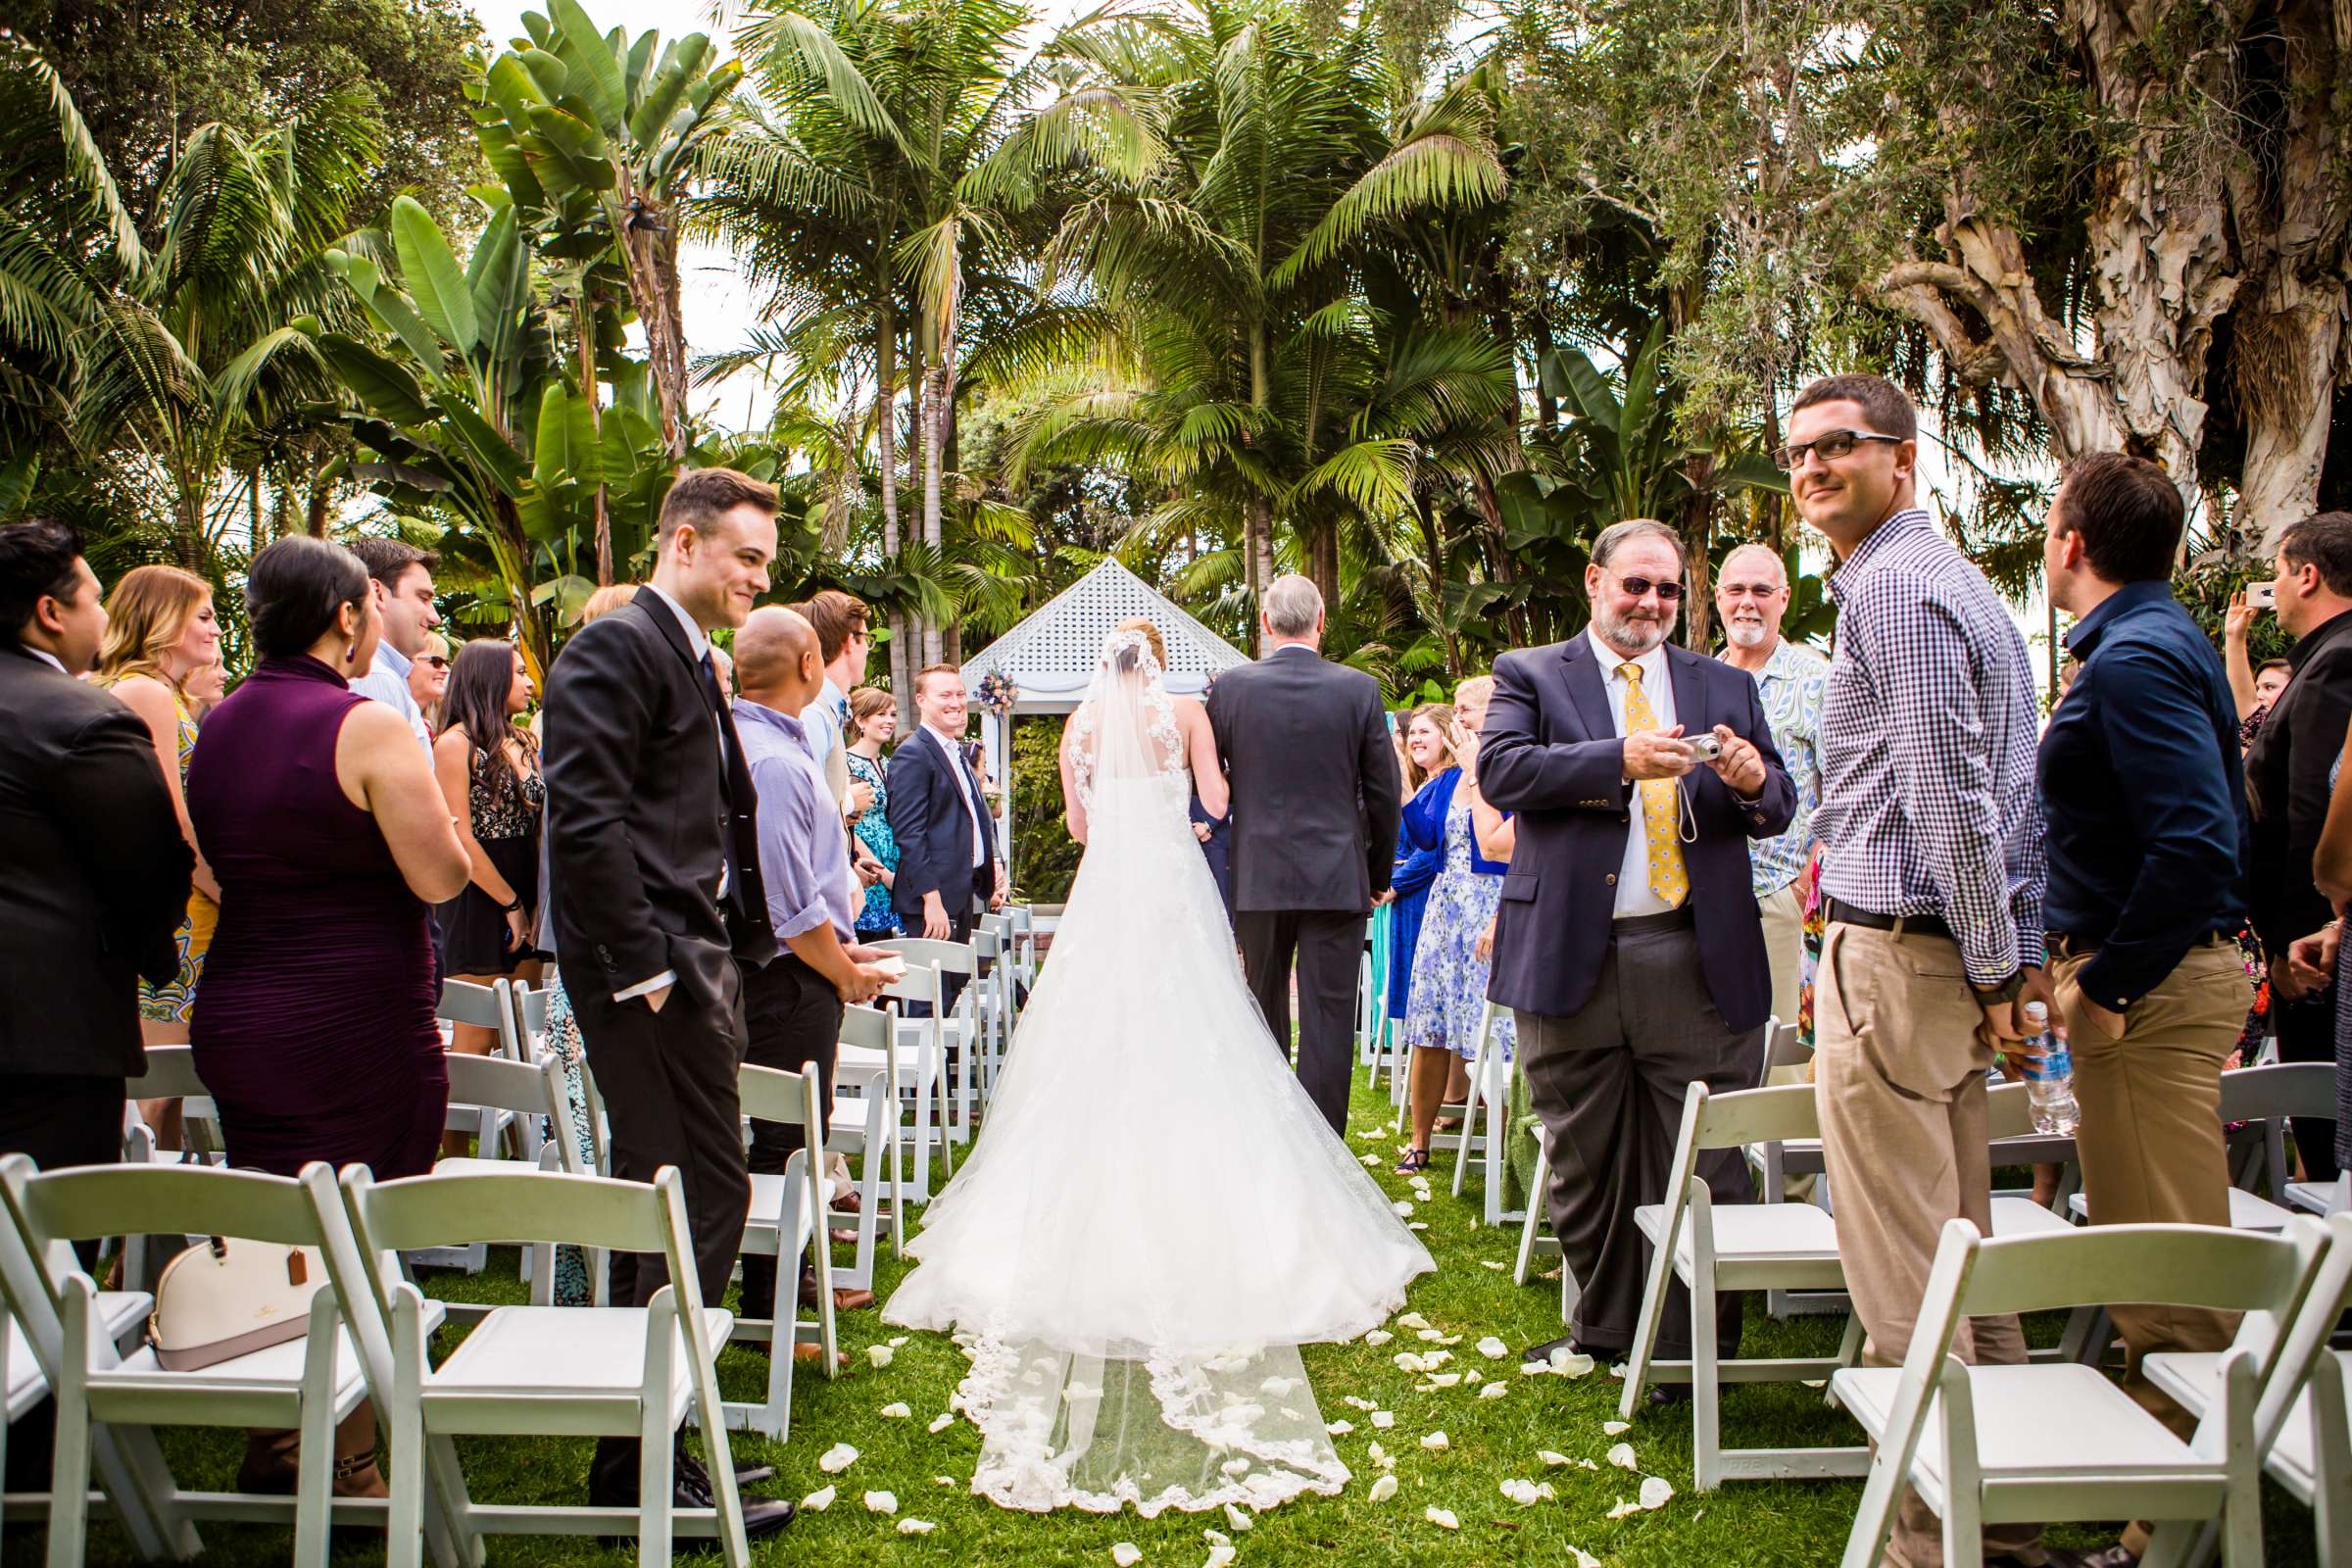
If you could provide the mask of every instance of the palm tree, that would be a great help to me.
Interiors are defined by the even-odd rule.
[[[1191,523],[1237,510],[1243,518],[1242,576],[1252,599],[1274,575],[1278,520],[1293,526],[1306,566],[1330,602],[1339,596],[1342,518],[1405,509],[1423,442],[1462,417],[1492,418],[1509,385],[1508,353],[1452,328],[1402,329],[1367,315],[1359,288],[1365,249],[1385,224],[1499,195],[1504,176],[1490,135],[1492,108],[1480,82],[1457,83],[1390,122],[1389,105],[1403,99],[1371,21],[1341,27],[1279,0],[1197,0],[1193,25],[1135,29],[1078,54],[1083,69],[1056,112],[1136,123],[1137,173],[1104,168],[1095,189],[1072,208],[1045,254],[1047,281],[1076,271],[1131,321],[1147,372],[1139,382],[1103,384],[1046,412],[1034,432],[1044,451],[1123,451],[1180,489],[1158,520]],[[1383,378],[1413,363],[1427,371],[1404,374],[1420,401],[1378,402]]]

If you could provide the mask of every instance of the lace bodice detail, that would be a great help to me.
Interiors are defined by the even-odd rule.
[[[1070,740],[1072,774],[1081,805],[1091,813],[1096,811],[1106,786],[1117,782],[1182,780],[1189,786],[1190,768],[1182,728],[1150,644],[1138,631],[1115,632],[1106,642],[1097,676],[1075,717]]]

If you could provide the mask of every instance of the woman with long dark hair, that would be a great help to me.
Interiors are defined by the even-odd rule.
[[[538,979],[540,959],[532,940],[538,897],[538,853],[545,793],[536,742],[517,720],[533,694],[523,660],[512,643],[487,638],[466,643],[454,659],[441,705],[441,730],[434,746],[434,770],[471,865],[467,886],[439,909],[447,975],[486,986],[499,978]],[[496,1045],[494,1030],[458,1024],[452,1048],[467,1054],[487,1054]]]

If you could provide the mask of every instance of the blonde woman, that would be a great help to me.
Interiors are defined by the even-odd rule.
[[[198,733],[197,712],[187,693],[189,680],[220,662],[220,633],[208,581],[180,568],[158,564],[135,567],[119,582],[107,603],[108,625],[94,681],[112,692],[147,724],[184,839],[197,850],[184,796],[185,774]],[[198,978],[219,918],[219,884],[199,849],[187,914],[175,936],[180,957],[180,974],[163,987],[141,983],[139,1003],[143,1040],[148,1044],[184,1044]],[[174,1102],[157,1101],[152,1108],[176,1122]],[[176,1126],[157,1130],[176,1135]]]

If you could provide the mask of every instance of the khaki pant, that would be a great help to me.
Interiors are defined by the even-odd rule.
[[[1803,909],[1798,879],[1757,900],[1768,956],[1773,1015],[1784,1025],[1795,1025],[1799,1015],[1803,952]]]
[[[1853,1304],[1867,1334],[1865,1364],[1899,1365],[1907,1354],[1942,1225],[1954,1217],[1966,1218],[1990,1235],[1990,1177],[1984,1073],[1992,1054],[1976,1037],[1983,1013],[1968,986],[1957,945],[1943,936],[1895,933],[1841,923],[1830,926],[1816,977],[1817,1097],[1840,1255]],[[1896,1568],[1941,1568],[1940,1527],[1932,1510],[1906,1490],[1885,1558]],[[1963,1320],[1951,1350],[1970,1364],[2023,1364],[2026,1343],[2015,1315]],[[1984,1550],[2038,1560],[2039,1525],[2012,1523],[1984,1528]]]
[[[2052,963],[2057,997],[2066,1020],[2082,1120],[2076,1139],[2091,1223],[2180,1222],[2226,1227],[2230,1223],[2227,1157],[2219,1112],[2221,1065],[2235,1046],[2249,997],[2244,967],[2232,945],[2192,948],[2171,974],[2128,1009],[2124,1037],[2111,1041],[2084,1017],[2077,978],[2090,955],[2073,955]],[[2116,1306],[2109,1309],[2128,1350],[2123,1390],[2185,1440],[2193,1434],[2195,1421],[2146,1380],[2140,1366],[2150,1352],[2223,1350],[2235,1335],[2238,1313],[2178,1307]],[[2146,1550],[2145,1527],[2134,1523],[2123,1543],[2137,1553]]]

